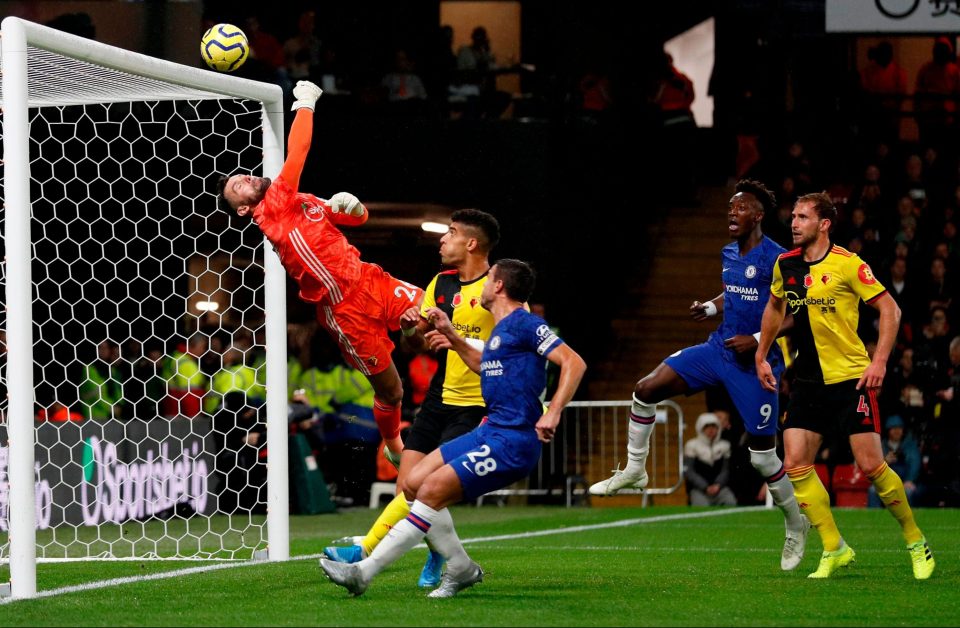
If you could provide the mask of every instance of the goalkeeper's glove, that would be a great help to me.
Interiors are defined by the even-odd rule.
[[[346,214],[350,216],[359,217],[363,215],[365,210],[364,206],[355,195],[348,192],[339,192],[331,197],[329,201],[334,212]]]
[[[304,107],[309,108],[312,112],[315,108],[315,103],[322,94],[322,90],[316,85],[309,81],[298,81],[296,85],[293,89],[293,95],[296,99],[292,106],[291,111],[295,111]]]

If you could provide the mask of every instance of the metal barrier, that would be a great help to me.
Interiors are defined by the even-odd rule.
[[[551,502],[563,497],[568,508],[588,498],[587,490],[591,484],[610,476],[614,469],[625,467],[630,401],[574,401],[567,405],[554,440],[544,447],[537,468],[529,477],[506,488],[488,493],[477,500],[478,505],[491,498],[523,495]],[[657,426],[653,432],[647,464],[649,483],[645,490],[622,490],[617,495],[643,495],[642,505],[647,505],[649,495],[672,494],[681,487],[683,480],[683,445],[684,423],[682,408],[675,401],[667,400],[658,404],[656,414]]]

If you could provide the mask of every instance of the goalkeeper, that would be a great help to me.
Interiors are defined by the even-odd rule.
[[[420,305],[423,289],[393,277],[377,265],[362,261],[358,250],[349,243],[338,227],[361,225],[368,219],[367,209],[354,195],[341,191],[327,200],[298,191],[300,178],[312,139],[314,107],[323,90],[308,81],[299,81],[293,91],[295,117],[289,133],[287,158],[276,180],[239,173],[221,177],[218,183],[218,204],[220,208],[253,220],[273,246],[287,272],[299,285],[301,299],[317,305],[318,320],[338,344],[345,360],[365,375],[374,389],[374,416],[392,461],[398,461],[403,445],[400,434],[402,382],[391,356],[394,346],[387,332],[399,330],[401,315],[411,307]]]

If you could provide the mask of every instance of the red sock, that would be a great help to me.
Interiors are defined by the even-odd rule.
[[[373,414],[381,435],[388,442],[396,439],[400,436],[401,408],[401,404],[389,405],[375,398],[374,401]]]

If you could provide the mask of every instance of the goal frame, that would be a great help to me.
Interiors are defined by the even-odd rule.
[[[260,101],[263,126],[263,176],[275,177],[282,167],[284,147],[283,91],[279,86],[194,68],[110,46],[10,16],[2,21],[2,89],[5,208],[7,339],[7,357],[9,460],[9,506],[10,584],[4,592],[15,598],[36,597],[36,524],[34,482],[35,441],[32,314],[30,165],[29,156],[29,110],[39,105],[30,103],[28,68],[28,46],[126,73],[212,94],[210,98],[238,98]],[[287,413],[285,386],[267,386],[267,446],[271,455],[267,466],[267,528],[268,560],[289,560]],[[270,244],[264,238],[263,245],[265,281],[264,285],[267,382],[286,382],[286,274]]]

